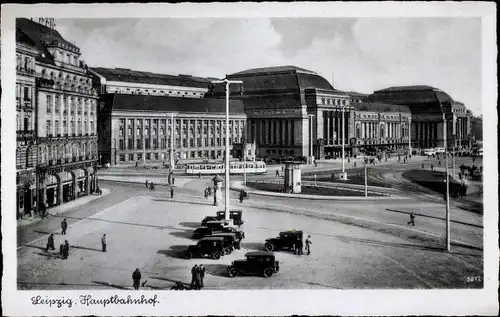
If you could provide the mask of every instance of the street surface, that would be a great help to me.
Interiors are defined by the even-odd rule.
[[[141,270],[146,289],[169,289],[177,280],[189,284],[191,267],[195,264],[206,265],[205,289],[261,289],[324,288],[337,289],[392,288],[482,288],[482,282],[468,283],[466,279],[483,275],[482,226],[482,214],[468,210],[463,206],[478,203],[466,200],[453,202],[451,212],[452,253],[442,252],[442,236],[445,231],[445,209],[441,198],[423,189],[408,194],[409,198],[402,200],[372,201],[364,203],[357,201],[325,201],[253,195],[241,205],[238,201],[236,192],[231,193],[232,208],[242,208],[245,222],[242,228],[245,232],[242,249],[220,259],[182,259],[182,251],[197,241],[190,238],[193,231],[205,215],[213,215],[225,206],[212,206],[213,197],[203,199],[203,189],[211,185],[211,177],[187,177],[180,175],[176,177],[175,198],[170,200],[169,186],[157,186],[154,192],[147,190],[142,182],[138,184],[99,180],[100,187],[110,189],[110,194],[60,214],[18,229],[18,286],[22,289],[132,289],[131,274],[136,267]],[[302,230],[313,238],[312,254],[300,256],[285,252],[275,252],[280,264],[280,272],[267,279],[257,276],[227,277],[226,268],[234,259],[243,258],[247,251],[263,249],[264,239],[276,236],[281,230]],[[418,162],[405,164],[389,163],[374,167],[379,171],[377,177],[386,178],[396,186],[409,186],[406,180],[390,177],[422,164]],[[71,246],[69,259],[61,260],[55,251],[44,252],[49,232],[54,232],[56,249],[66,238]],[[142,171],[141,176],[153,181],[162,177],[158,171]],[[60,223],[64,217],[69,221],[67,236],[60,235]],[[108,252],[102,253],[100,239],[105,232],[107,236]],[[414,227],[407,224],[411,210],[417,214]],[[336,163],[319,163],[318,168],[337,167]],[[137,173],[132,170],[125,181],[131,181]],[[268,176],[275,171],[271,167]]]

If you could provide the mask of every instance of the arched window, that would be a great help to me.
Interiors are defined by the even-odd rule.
[[[321,103],[324,104],[325,104],[325,98],[321,98]]]

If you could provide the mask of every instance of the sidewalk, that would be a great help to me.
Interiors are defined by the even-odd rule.
[[[46,210],[47,216],[51,216],[66,212],[71,209],[78,207],[105,196],[110,194],[110,190],[105,188],[101,188],[102,192],[102,195],[91,195],[82,197],[70,202],[65,203],[65,204],[50,208]],[[17,219],[17,228],[36,223],[42,220],[41,215],[34,214],[33,218],[25,215],[23,219]]]
[[[108,175],[100,175],[99,180],[111,181],[116,182],[130,183],[145,184],[146,180],[147,180],[149,184],[152,180],[155,185],[166,186],[170,186],[168,183],[168,179],[163,176],[159,175],[158,176],[154,175],[150,175],[146,176],[143,175],[139,176],[130,176]],[[187,182],[193,181],[193,178],[185,178],[175,177],[175,184],[171,187],[183,187]]]

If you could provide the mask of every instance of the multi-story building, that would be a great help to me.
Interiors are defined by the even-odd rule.
[[[391,87],[376,91],[367,98],[372,102],[380,102],[401,105],[405,105],[409,107],[412,115],[411,136],[412,147],[418,148],[437,147],[444,147],[444,123],[447,122],[447,147],[470,145],[470,114],[462,103],[456,102],[446,93],[436,88],[419,84],[418,86],[409,86]]]
[[[482,141],[483,139],[483,130],[482,115],[480,116],[472,116],[471,119],[471,135],[474,141]]]
[[[149,164],[158,165],[170,165],[171,152],[175,161],[186,162],[209,160],[219,160],[224,157],[225,141],[225,100],[214,98],[191,98],[114,93],[101,95],[100,103],[98,131],[99,137],[99,145],[102,164],[121,165]],[[243,102],[231,99],[230,104],[229,144],[244,142],[244,138],[246,117],[243,110]]]
[[[51,207],[75,199],[80,196],[90,194],[96,188],[97,137],[96,130],[98,93],[92,86],[92,79],[84,63],[80,59],[80,49],[72,43],[66,40],[54,29],[52,19],[43,19],[44,25],[28,19],[20,18],[16,20],[16,30],[19,44],[30,46],[34,56],[34,64],[30,64],[36,74],[35,87],[32,98],[34,126],[32,125],[38,149],[35,153],[36,171],[35,186],[39,189],[32,194],[30,209],[35,207],[34,202],[39,201],[38,206]],[[21,90],[18,96],[22,106],[28,105],[25,90]],[[23,113],[18,113],[23,124],[29,123],[26,108]],[[24,68],[24,59],[21,64]],[[18,209],[20,204],[18,199]]]
[[[243,81],[244,94],[237,98],[243,101],[248,119],[247,126],[248,141],[256,143],[258,157],[281,157],[286,156],[321,157],[326,153],[339,152],[341,145],[341,112],[345,110],[345,144],[349,147],[349,137],[353,124],[352,108],[349,104],[349,96],[342,92],[335,90],[328,81],[314,72],[294,66],[279,66],[263,68],[252,69],[228,75],[229,79]]]
[[[355,129],[352,144],[357,148],[389,149],[393,150],[408,149],[410,145],[410,136],[411,112],[407,106],[403,106],[377,103],[356,102],[351,104],[355,108],[354,113],[354,123]]]

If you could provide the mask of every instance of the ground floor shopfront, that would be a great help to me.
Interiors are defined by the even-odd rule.
[[[95,192],[98,186],[96,172],[96,162],[89,162],[71,166],[42,167],[35,171],[20,176],[22,181],[18,183],[16,197],[17,195],[17,202],[16,213],[18,218],[25,214],[29,214],[37,210],[37,202],[39,205],[38,211],[40,211],[63,204],[83,196],[89,195]],[[38,193],[36,184],[37,178],[39,182]],[[38,177],[35,176],[38,172]]]

